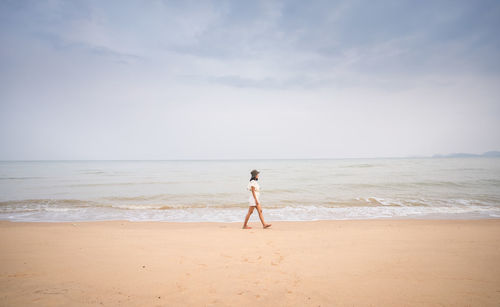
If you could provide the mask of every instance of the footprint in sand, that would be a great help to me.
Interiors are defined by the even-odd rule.
[[[54,289],[42,289],[34,291],[34,293],[47,294],[63,294],[67,292],[69,290],[67,289],[56,289],[52,288]]]
[[[24,273],[14,273],[16,274],[7,275],[7,277],[12,278],[23,277],[27,277],[32,275],[34,274]]]
[[[176,285],[177,289],[181,292],[184,292],[187,288],[178,283],[176,283]]]
[[[276,266],[280,264],[281,264],[281,263],[285,258],[284,256],[280,255],[280,253],[279,252],[275,252],[276,255],[279,255],[279,258],[273,261],[271,261],[271,265]]]

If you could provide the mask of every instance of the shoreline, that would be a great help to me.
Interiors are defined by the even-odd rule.
[[[272,222],[273,228],[263,230],[255,220],[248,224],[254,229],[242,230],[240,222],[136,222],[123,220],[79,222],[24,222],[0,221],[0,305],[21,306],[37,304],[55,306],[73,305],[126,306],[253,306],[257,304],[265,306],[345,306],[439,306],[497,306],[500,301],[500,219],[449,220],[397,219],[372,219],[368,220],[292,221]]]
[[[473,217],[469,216],[465,217],[461,216],[453,217],[448,216],[446,217],[438,216],[432,217],[426,216],[424,217],[393,217],[357,218],[335,219],[294,220],[278,220],[266,219],[266,222],[273,223],[301,223],[324,222],[362,221],[470,221],[493,220],[500,220],[500,217],[488,216],[477,216]],[[241,221],[180,221],[158,220],[139,220],[117,219],[90,220],[64,221],[32,221],[18,220],[0,219],[0,223],[25,223],[30,224],[35,223],[47,223],[51,224],[64,223],[96,223],[119,222],[144,223],[162,223],[185,224],[196,224],[200,223],[215,224],[219,223],[222,224],[232,224],[243,223],[245,217],[243,213]],[[249,223],[260,223],[254,212]]]

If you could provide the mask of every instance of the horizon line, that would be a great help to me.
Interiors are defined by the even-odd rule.
[[[458,153],[452,154],[435,154],[431,156],[403,156],[359,157],[343,157],[333,158],[329,157],[317,158],[205,158],[183,159],[21,159],[17,160],[13,159],[0,160],[0,162],[79,162],[77,161],[86,162],[111,161],[121,162],[132,161],[142,162],[151,161],[149,162],[168,161],[239,161],[272,160],[352,160],[375,159],[423,159],[446,158],[468,158],[466,157],[456,157],[452,155],[462,154],[471,155],[467,157],[484,157],[488,158],[488,156],[482,156],[482,154]]]

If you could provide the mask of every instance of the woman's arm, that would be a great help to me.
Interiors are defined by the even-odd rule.
[[[256,205],[259,205],[259,202],[255,193],[255,188],[253,185],[251,188],[252,194],[255,200]]]

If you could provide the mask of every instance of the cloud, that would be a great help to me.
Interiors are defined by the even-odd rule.
[[[499,5],[488,1],[473,5],[468,2],[425,2],[418,4],[410,1],[386,2],[318,1],[306,6],[301,2],[290,1],[214,2],[191,2],[173,3],[169,1],[153,2],[149,5],[126,2],[78,2],[71,3],[55,1],[13,8],[7,23],[13,26],[22,21],[22,27],[33,38],[45,39],[57,48],[69,48],[124,61],[145,58],[167,64],[171,59],[189,61],[196,56],[199,76],[213,73],[212,66],[217,66],[223,76],[234,75],[250,80],[274,80],[286,75],[303,75],[302,79],[327,79],[344,74],[410,75],[440,72],[454,74],[462,72],[473,73],[497,73],[500,69],[497,56],[500,46],[500,41],[493,32],[498,25]],[[230,62],[233,69],[220,68]],[[240,86],[241,82],[234,82],[235,86]]]
[[[126,148],[131,157],[200,157],[228,152],[237,157],[259,152],[250,145],[267,146],[269,156],[355,156],[432,154],[436,152],[480,151],[498,149],[500,137],[499,117],[500,41],[496,29],[500,28],[500,4],[496,1],[314,1],[306,4],[302,1],[62,1],[1,1],[0,6],[0,117],[2,131],[0,157],[64,156],[120,158]],[[73,137],[85,141],[89,154],[80,146],[81,155],[64,144]],[[245,124],[247,115],[262,119],[262,125],[251,129]],[[50,139],[53,148],[62,147],[61,152],[44,148],[41,138]],[[107,146],[102,150],[91,144],[94,139]],[[291,122],[300,123],[300,129],[285,128]],[[157,142],[163,133],[168,136],[168,143]],[[133,135],[136,142],[126,143],[127,135]],[[27,139],[24,150],[16,139]],[[298,151],[296,142],[305,144]],[[196,139],[204,146],[196,148]],[[17,130],[15,137],[7,132]]]

